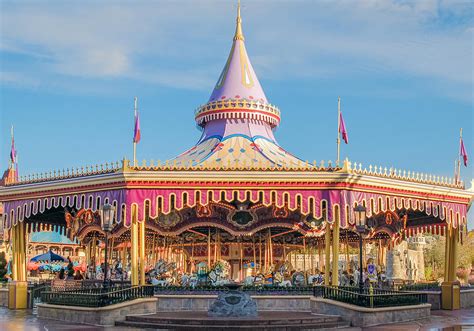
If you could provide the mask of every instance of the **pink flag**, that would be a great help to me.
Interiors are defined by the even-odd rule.
[[[14,139],[12,136],[11,148],[10,157],[12,164],[16,164],[16,159],[17,153],[15,149],[14,143]]]
[[[340,119],[339,133],[341,133],[343,139],[346,144],[348,144],[348,135],[346,129],[344,120],[341,111],[340,115]]]
[[[468,156],[464,145],[462,137],[460,140],[460,156],[462,156],[464,164],[467,168],[468,162]]]
[[[139,116],[138,112],[137,111],[135,118],[134,134],[133,141],[134,143],[138,143],[140,141],[141,137],[140,123]]]

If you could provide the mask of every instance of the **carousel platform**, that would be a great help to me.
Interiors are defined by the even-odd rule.
[[[208,317],[207,312],[180,312],[178,313],[164,312],[150,315],[140,316],[127,316],[125,321],[120,322],[116,322],[116,326],[123,326],[148,329],[177,330],[240,330],[251,329],[256,331],[271,330],[281,331],[285,330],[298,330],[331,329],[349,326],[349,324],[336,315],[329,315],[313,314],[309,312],[260,312],[258,317],[231,318],[227,317],[218,318],[214,317]]]

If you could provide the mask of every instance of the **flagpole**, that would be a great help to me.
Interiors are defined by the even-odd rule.
[[[458,154],[457,173],[456,183],[458,183],[460,180],[461,159],[461,155],[462,137],[462,128],[460,128],[460,134],[459,143],[460,149]]]
[[[340,97],[338,97],[338,119],[337,136],[337,157],[336,166],[339,166],[340,160],[340,122],[340,116],[341,112],[340,107]]]
[[[135,168],[136,164],[136,144],[137,146],[135,139],[133,141],[133,165]],[[136,97],[134,97],[134,126],[135,124],[135,123],[137,115],[137,108],[138,98]]]
[[[454,178],[456,183],[457,183],[458,177],[458,160],[455,160],[454,163]]]

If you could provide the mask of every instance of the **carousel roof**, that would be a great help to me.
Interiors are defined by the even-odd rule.
[[[44,242],[60,244],[75,244],[78,242],[72,241],[66,236],[57,231],[43,231],[41,232],[32,232],[30,237],[29,242],[42,243]]]
[[[269,104],[248,56],[245,46],[239,4],[237,14],[236,29],[231,50],[229,56],[207,104],[197,108],[196,117],[197,124],[203,128],[203,134],[195,146],[180,155],[173,160],[179,166],[186,165],[198,165],[205,161],[215,163],[225,168],[246,164],[251,165],[256,165],[260,163],[270,163],[276,166],[296,166],[302,161],[279,146],[273,134],[273,129],[280,123],[280,111],[274,106]]]
[[[59,170],[22,177],[14,176],[13,181],[0,181],[0,199],[4,207],[3,219],[6,229],[28,219],[29,226],[39,223],[64,225],[64,217],[69,231],[80,222],[88,225],[91,231],[100,232],[100,226],[96,221],[98,210],[104,203],[111,203],[117,207],[117,222],[128,228],[134,218],[140,222],[152,220],[171,227],[176,223],[184,227],[217,225],[215,221],[205,221],[209,211],[204,207],[209,205],[238,208],[260,208],[273,206],[278,225],[282,223],[277,218],[297,210],[305,221],[311,216],[318,219],[324,218],[331,224],[339,223],[342,229],[353,227],[352,207],[360,202],[367,206],[367,216],[396,212],[413,217],[406,222],[410,231],[425,231],[429,226],[444,227],[450,224],[461,229],[466,225],[466,216],[474,197],[474,189],[466,190],[463,182],[455,179],[372,165],[366,167],[346,160],[339,166],[329,162],[304,162],[281,148],[273,135],[273,130],[279,125],[280,113],[276,107],[268,103],[246,53],[239,7],[237,17],[237,26],[229,58],[208,103],[196,109],[195,119],[204,132],[196,145],[174,159],[165,163],[151,161],[131,166],[128,160],[101,165]],[[200,213],[194,221],[186,221],[179,213]],[[241,227],[239,231],[250,233],[250,228]]]
[[[260,101],[264,103],[268,103],[264,92],[259,82],[249,58],[245,47],[244,38],[242,30],[242,20],[240,14],[240,5],[238,8],[236,29],[231,50],[228,58],[220,76],[210,97],[209,102],[222,100],[241,99]]]

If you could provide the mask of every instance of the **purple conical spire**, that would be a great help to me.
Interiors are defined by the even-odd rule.
[[[208,102],[197,109],[195,113],[196,123],[204,129],[201,138],[195,146],[175,158],[173,162],[178,166],[197,165],[207,161],[223,167],[233,167],[245,165],[251,167],[268,164],[279,167],[283,166],[297,167],[302,161],[279,146],[273,134],[274,128],[280,124],[280,111],[274,106],[269,104],[248,57],[245,47],[242,29],[239,2],[237,17],[237,24],[232,46],[228,59]]]
[[[210,97],[209,102],[231,99],[242,99],[259,101],[267,103],[266,97],[257,77],[250,61],[245,47],[244,38],[242,31],[242,20],[240,14],[240,2],[238,8],[236,29],[231,50],[228,59],[220,76]]]

